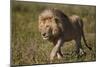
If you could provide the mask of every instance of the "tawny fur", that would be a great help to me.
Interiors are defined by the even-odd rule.
[[[79,54],[84,54],[84,52],[81,45],[81,38],[82,36],[86,46],[90,49],[92,48],[88,47],[88,46],[85,39],[83,31],[83,23],[82,19],[78,16],[77,15],[69,16],[66,15],[61,11],[57,9],[53,8],[54,9],[47,9],[45,10],[41,13],[40,13],[38,21],[39,19],[39,25],[38,23],[39,30],[41,34],[41,35],[43,38],[44,39],[48,40],[54,44],[54,48],[53,48],[51,53],[50,56],[50,60],[53,60],[54,56],[55,56],[57,55],[59,60],[59,58],[62,58],[63,54],[61,52],[61,47],[65,41],[68,41],[75,40],[76,44],[76,53]]]

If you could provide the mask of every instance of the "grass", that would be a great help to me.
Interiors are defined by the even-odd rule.
[[[26,2],[20,2],[12,1],[11,14],[11,20],[12,18],[11,26],[11,65],[25,65],[42,64],[49,64],[49,55],[53,47],[52,43],[48,42],[49,41],[44,41],[41,37],[39,32],[38,31],[38,16],[41,11],[46,8],[51,8],[49,7],[57,8],[61,10],[67,15],[77,14],[78,15],[83,19],[84,23],[84,29],[85,35],[88,45],[92,47],[92,51],[88,50],[84,44],[82,40],[82,45],[84,50],[86,53],[86,55],[79,58],[76,57],[77,55],[73,53],[75,49],[74,41],[67,42],[61,47],[64,57],[60,60],[58,60],[55,56],[55,61],[54,59],[53,63],[64,63],[84,61],[95,61],[96,59],[96,40],[95,35],[96,37],[96,26],[95,28],[96,24],[96,10],[95,12],[96,7],[94,6],[81,6],[75,5],[55,4],[38,3]]]

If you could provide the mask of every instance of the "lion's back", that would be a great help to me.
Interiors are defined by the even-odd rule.
[[[70,23],[75,26],[82,28],[83,26],[83,22],[81,18],[77,15],[73,15],[69,17]]]
[[[62,33],[65,38],[66,36],[68,40],[70,40],[77,36],[77,34],[79,34],[81,32],[82,24],[80,17],[76,15],[70,16],[65,15],[64,12],[61,11],[57,9],[53,8],[54,9],[48,8],[50,9],[45,9],[45,10],[41,12],[39,16],[42,18],[38,19],[42,21],[41,19],[49,20],[50,18],[52,21],[52,25],[50,20],[50,22],[47,22],[47,24],[51,25],[51,27],[52,31],[50,32],[54,33],[52,35],[54,36],[50,38],[57,37],[58,38]],[[41,26],[41,23],[38,25]],[[45,30],[47,29],[43,28],[41,29],[45,29]],[[55,22],[56,20],[56,24]],[[43,25],[42,27],[44,27]],[[53,19],[54,18],[56,19]]]

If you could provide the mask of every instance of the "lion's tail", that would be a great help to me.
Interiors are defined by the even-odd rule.
[[[82,37],[85,44],[88,49],[89,47],[89,50],[91,50],[93,49],[89,46],[87,44],[84,33],[83,28],[83,21],[81,19],[81,24],[80,22],[81,26],[82,31],[81,29],[82,35]]]
[[[82,31],[82,34],[83,40],[87,48],[88,46],[89,50],[93,50],[92,49],[91,47],[87,45],[87,43],[85,39],[84,33]]]

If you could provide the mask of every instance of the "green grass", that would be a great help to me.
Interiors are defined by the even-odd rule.
[[[56,4],[37,3],[23,2],[17,2],[13,1],[12,4],[11,20],[12,18],[11,27],[11,64],[14,65],[25,65],[40,64],[44,64],[49,63],[49,55],[53,47],[52,43],[45,41],[42,39],[38,30],[38,16],[41,11],[46,8],[50,7],[57,8],[61,10],[67,15],[77,14],[78,15],[83,19],[84,23],[84,27],[85,35],[88,45],[92,47],[93,50],[91,51],[85,46],[84,45],[83,40],[82,43],[83,49],[85,50],[86,54],[86,56],[83,56],[79,58],[77,58],[77,55],[72,52],[76,49],[75,48],[74,41],[67,42],[61,47],[64,57],[60,60],[58,60],[55,56],[55,61],[54,59],[53,63],[61,63],[70,62],[87,61],[95,61],[96,59],[96,37],[95,39],[96,33],[96,28],[95,30],[96,22],[96,15],[95,11],[96,7],[94,6],[82,6],[74,5]]]

